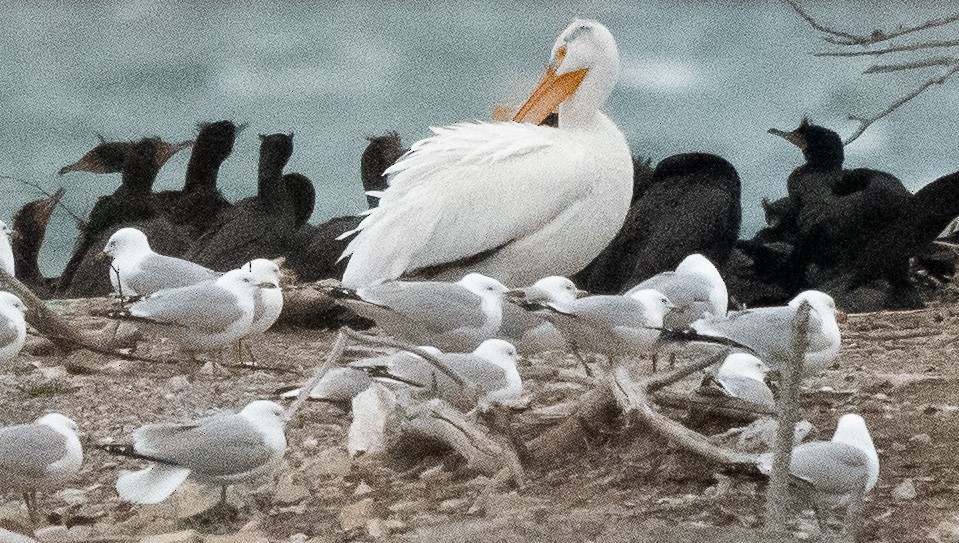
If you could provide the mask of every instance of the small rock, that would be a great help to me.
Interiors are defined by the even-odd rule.
[[[209,535],[204,538],[203,543],[269,543],[269,540],[263,532],[256,530],[252,531],[240,531],[233,534],[221,535]]]
[[[418,477],[422,480],[441,480],[449,478],[449,473],[445,471],[442,464],[436,465],[423,471]]]
[[[305,543],[309,540],[309,536],[304,533],[298,533],[290,536],[289,539],[289,543]]]
[[[349,531],[360,527],[364,527],[372,516],[373,502],[373,498],[367,498],[342,508],[338,516],[341,527],[344,531]]]
[[[86,492],[79,489],[68,488],[57,492],[55,497],[70,505],[78,505],[84,503],[86,500]]]
[[[47,338],[44,337],[28,335],[23,348],[22,351],[33,356],[51,356],[56,354],[58,350],[53,342]]]
[[[284,505],[297,503],[310,496],[309,489],[302,485],[298,484],[293,481],[293,475],[289,473],[283,473],[279,478],[274,494],[274,501],[279,504]]]
[[[931,438],[929,434],[922,433],[924,434],[918,434],[909,439],[911,441],[923,445],[927,445],[931,442]]]
[[[195,530],[184,530],[182,531],[174,532],[143,537],[138,543],[198,543],[201,541],[201,537]]]
[[[384,520],[380,518],[374,518],[367,521],[366,526],[367,533],[372,537],[378,539],[388,536],[390,534],[390,530],[386,525]]]
[[[189,387],[190,385],[189,381],[186,376],[182,375],[178,375],[169,379],[167,383],[167,388],[174,392],[178,392],[183,390]]]
[[[907,478],[892,491],[892,497],[897,500],[911,500],[916,498],[917,493],[912,479]]]
[[[401,501],[389,505],[387,509],[391,512],[400,513],[423,510],[427,505],[421,501]]]
[[[439,511],[444,512],[450,512],[455,511],[461,509],[465,507],[469,504],[469,500],[460,498],[461,499],[451,499],[445,500],[440,503],[438,507]]]
[[[365,481],[361,481],[357,486],[353,494],[356,496],[361,496],[371,493],[372,489]]]
[[[953,517],[953,520],[942,520],[928,535],[929,539],[937,543],[959,543],[959,517]]]

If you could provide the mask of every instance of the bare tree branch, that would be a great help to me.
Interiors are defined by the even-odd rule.
[[[959,13],[952,14],[944,17],[935,18],[913,26],[900,26],[894,31],[884,31],[876,28],[869,35],[859,35],[835,29],[820,23],[805,11],[796,0],[781,0],[788,5],[813,28],[825,34],[824,40],[839,45],[869,45],[894,39],[905,35],[951,24],[959,21]]]
[[[931,57],[924,59],[892,64],[877,64],[869,67],[862,73],[867,74],[877,74],[888,73],[935,67],[946,67],[959,66],[959,60],[953,57]]]
[[[880,56],[893,53],[922,51],[927,49],[946,48],[959,46],[959,40],[932,40],[927,41],[889,47],[880,49],[848,51],[846,50],[819,52],[812,54],[817,57],[848,57],[871,56]]]
[[[7,175],[0,175],[0,179],[4,179],[17,182],[33,188],[48,198],[53,198],[54,194],[49,193],[37,183],[23,179]],[[58,199],[57,206],[62,208],[77,224],[78,228],[82,228],[86,223],[85,221],[59,200]]]
[[[858,128],[844,141],[844,145],[847,145],[861,136],[870,125],[888,115],[902,106],[920,95],[934,85],[941,85],[959,71],[959,65],[955,65],[949,70],[940,76],[928,80],[912,91],[894,102],[889,106],[880,112],[870,117],[864,117],[850,116],[849,119],[860,123]]]

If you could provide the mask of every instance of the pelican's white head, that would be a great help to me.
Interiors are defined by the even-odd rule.
[[[270,284],[276,288],[280,288],[280,268],[278,264],[271,260],[261,258],[243,264],[239,269],[244,270],[252,274],[257,282],[261,284],[266,283]]]
[[[705,278],[711,286],[710,299],[710,313],[716,317],[724,317],[728,311],[728,290],[722,277],[715,265],[702,254],[694,253],[683,259],[675,270],[677,274],[694,274]]]
[[[717,372],[717,377],[721,378],[726,377],[743,377],[752,379],[763,382],[769,370],[768,366],[758,358],[748,353],[737,352],[728,355],[723,363]]]
[[[832,441],[849,445],[857,448],[866,453],[870,460],[869,469],[869,478],[865,488],[867,492],[872,489],[878,480],[879,468],[879,462],[877,452],[863,417],[857,414],[845,414],[839,420]]]
[[[513,119],[520,122],[542,123],[552,112],[559,112],[560,126],[580,124],[593,118],[602,107],[611,93],[619,76],[620,63],[617,45],[610,31],[602,24],[594,20],[576,19],[560,34],[552,48],[550,64],[541,82]]]
[[[26,312],[27,308],[21,299],[12,293],[4,291],[0,291],[0,307],[7,307],[12,308],[20,312],[21,314]]]
[[[641,303],[647,316],[647,325],[653,327],[662,327],[664,318],[669,311],[675,307],[669,300],[667,296],[654,289],[642,289],[628,295],[629,297]]]
[[[125,258],[152,253],[146,234],[135,228],[123,228],[118,230],[110,237],[103,250],[103,253],[114,258]]]

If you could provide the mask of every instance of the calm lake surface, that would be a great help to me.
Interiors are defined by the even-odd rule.
[[[488,118],[496,104],[520,105],[542,75],[555,35],[577,15],[604,21],[617,39],[622,57],[622,78],[606,109],[625,133],[635,153],[656,161],[678,152],[703,151],[721,154],[737,167],[743,182],[743,238],[762,226],[761,198],[785,195],[785,177],[802,159],[797,149],[765,132],[769,127],[794,128],[804,114],[847,135],[855,128],[846,115],[873,113],[917,85],[919,74],[894,77],[861,75],[871,59],[818,59],[809,54],[828,46],[784,4],[773,2],[536,3],[518,10],[512,2],[331,4],[266,1],[156,3],[152,1],[5,4],[0,17],[7,32],[0,34],[0,174],[34,181],[50,191],[66,186],[65,204],[85,218],[98,196],[115,191],[120,177],[76,173],[60,178],[55,173],[97,143],[96,135],[123,140],[158,134],[169,142],[193,138],[197,122],[225,118],[249,125],[221,170],[220,187],[231,201],[255,193],[258,133],[295,132],[295,151],[287,170],[308,174],[319,192],[312,222],[359,211],[366,206],[359,182],[359,158],[368,136],[396,129],[408,144],[428,134],[428,126]],[[913,190],[959,166],[956,142],[959,96],[956,83],[930,93],[876,125],[847,149],[847,165],[881,168],[899,176]],[[922,20],[956,10],[955,3],[855,2],[805,2],[807,9],[825,22],[859,32]],[[46,274],[57,275],[69,256],[77,230],[67,213],[56,211],[41,257]],[[7,220],[25,202],[42,196],[34,189],[0,178],[0,219]],[[188,156],[184,151],[161,170],[155,189],[180,188]]]

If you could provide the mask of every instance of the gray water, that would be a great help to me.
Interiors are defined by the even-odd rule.
[[[0,174],[32,180],[50,191],[66,186],[65,205],[85,217],[98,196],[114,191],[120,177],[76,173],[60,178],[55,173],[97,143],[96,134],[120,140],[158,134],[169,142],[193,138],[197,122],[227,118],[249,125],[221,170],[220,187],[231,201],[255,193],[257,133],[295,132],[295,152],[288,168],[311,176],[319,193],[313,223],[364,209],[357,165],[368,136],[396,129],[408,144],[428,134],[428,126],[487,118],[496,104],[519,105],[538,80],[556,34],[575,16],[594,17],[607,24],[617,39],[622,57],[622,78],[606,109],[625,133],[635,153],[657,160],[678,152],[703,151],[721,154],[735,165],[743,179],[743,238],[762,226],[760,198],[784,195],[786,175],[801,161],[797,149],[765,132],[768,127],[793,128],[804,114],[847,135],[854,127],[845,116],[874,112],[915,85],[915,76],[863,76],[870,59],[819,59],[808,54],[826,46],[787,6],[780,3],[645,2],[639,5],[603,2],[539,3],[517,10],[513,2],[491,0],[461,4],[402,2],[361,5],[274,1],[165,4],[151,1],[3,4],[0,40]],[[956,142],[959,97],[955,85],[936,90],[876,125],[847,149],[847,165],[881,168],[897,175],[913,190],[943,174],[959,169]],[[955,9],[955,4],[805,2],[808,9],[826,21],[858,31],[918,21]],[[76,232],[70,217],[57,210],[41,258],[46,273],[56,275],[69,256]],[[7,220],[24,202],[41,197],[35,189],[0,178],[0,218]],[[164,166],[155,189],[179,188],[189,153],[183,152]]]

